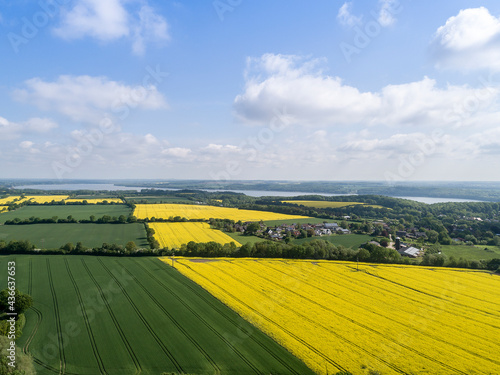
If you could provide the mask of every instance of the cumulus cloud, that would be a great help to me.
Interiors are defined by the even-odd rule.
[[[398,5],[399,7],[399,0],[379,0],[380,8],[378,20],[381,26],[386,27],[393,25],[396,21],[395,14],[399,12]]]
[[[260,125],[269,125],[275,116],[276,111],[285,108],[292,123],[308,126],[320,126],[339,127],[349,125],[374,126],[381,125],[390,127],[403,126],[468,126],[480,118],[483,125],[491,124],[500,113],[497,102],[499,92],[498,88],[492,87],[475,88],[449,85],[443,88],[439,87],[435,80],[425,77],[421,81],[395,85],[389,85],[376,92],[364,91],[346,84],[338,77],[327,75],[315,67],[315,63],[293,56],[267,54],[258,59],[250,59],[246,74],[246,84],[244,92],[235,98],[234,107],[239,118],[244,121]]]
[[[59,112],[76,121],[99,122],[107,112],[122,114],[133,108],[148,110],[164,109],[168,107],[165,99],[153,84],[147,87],[139,86],[135,87],[126,85],[120,82],[112,81],[105,77],[79,76],[69,76],[65,75],[52,82],[44,81],[38,77],[25,81],[25,88],[14,91],[13,95],[15,99],[32,104],[43,110]]]
[[[47,118],[31,118],[26,121],[18,123],[10,121],[0,116],[0,140],[9,140],[16,139],[26,134],[40,133],[46,133],[58,127],[57,123]]]
[[[444,25],[438,28],[432,43],[432,48],[435,55],[437,68],[448,68],[463,71],[469,71],[479,69],[491,69],[496,71],[500,70],[500,18],[496,17],[490,13],[488,9],[484,7],[461,10],[456,16],[449,18]]]
[[[150,42],[161,42],[169,40],[170,38],[168,31],[168,25],[165,19],[154,12],[154,9],[148,6],[143,6],[140,10],[138,23],[133,28],[133,43],[132,48],[134,53],[138,55],[143,55],[145,52],[146,44]]]
[[[161,153],[162,155],[171,156],[178,158],[184,158],[188,157],[191,153],[191,149],[187,148],[178,147],[174,147],[172,148],[168,148],[164,149]]]
[[[351,27],[362,23],[362,16],[356,16],[352,14],[352,2],[345,2],[338,11],[337,18],[342,25]]]
[[[108,42],[129,37],[132,42],[132,51],[136,54],[141,55],[145,53],[146,44],[150,42],[167,41],[169,38],[167,22],[164,17],[156,13],[154,9],[146,4],[138,8],[134,1],[120,0],[109,0],[105,1],[95,0],[78,0],[73,7],[63,12],[60,25],[53,30],[56,36],[68,40],[73,40],[88,37],[96,39],[102,42]]]

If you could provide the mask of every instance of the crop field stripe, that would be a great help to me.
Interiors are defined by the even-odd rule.
[[[469,374],[449,365],[411,347],[411,346],[388,339],[384,333],[370,327],[326,306],[324,306],[310,298],[287,287],[278,284],[273,280],[259,274],[251,270],[246,270],[249,272],[254,274],[279,288],[285,289],[289,292],[297,295],[315,305],[334,314],[335,315],[388,340],[401,347],[433,362],[437,363],[444,367],[464,375],[469,375]],[[335,333],[329,328],[321,324],[316,322],[320,326],[339,337],[343,337]],[[299,315],[312,322],[308,317],[296,311],[295,312]],[[385,363],[388,364],[388,362],[372,354],[371,354]],[[355,344],[346,338],[342,338],[350,343]],[[397,367],[391,364],[390,367],[394,369]],[[244,269],[246,268],[238,264],[236,265]],[[256,290],[257,293],[262,293],[258,290]],[[363,348],[364,352],[369,352]]]
[[[146,328],[154,339],[176,368],[179,372],[183,373],[184,371],[181,365],[179,364],[163,342],[154,331],[123,287],[116,277],[111,273],[109,269],[100,258],[97,258],[98,261],[105,270],[113,279],[117,284],[120,289]],[[218,370],[217,365],[210,359],[212,358],[207,357],[214,367],[214,369]],[[133,277],[137,284],[139,284],[137,279],[131,274],[129,274]],[[146,288],[144,288],[140,285],[145,292],[149,293]],[[175,322],[173,323],[177,325],[179,323]],[[193,344],[195,339],[192,339]],[[123,269],[128,272],[124,267]]]
[[[406,374],[406,372],[398,367],[374,354],[368,350],[341,335],[334,331],[330,328],[323,325],[313,320],[306,315],[294,310],[295,314],[314,325],[319,326],[333,335],[339,339],[356,348],[362,351],[368,355],[379,361],[383,363],[395,371],[402,374]],[[280,325],[271,320],[270,318],[266,317],[256,310],[233,295],[228,292],[225,292],[234,298],[239,301],[253,311],[267,320],[272,322],[283,330],[288,334],[293,336],[295,338],[299,338],[300,341],[306,343],[308,347],[312,347],[312,345],[303,340]],[[239,283],[247,285],[237,278],[231,275],[227,276]],[[316,349],[315,348],[315,352],[319,355],[324,358],[328,358],[323,353]],[[262,294],[259,290],[255,289],[256,293]],[[198,273],[194,269],[193,272]],[[345,369],[339,368],[342,370],[346,371]],[[295,293],[294,290],[290,292]],[[213,267],[211,264],[208,265]]]
[[[136,368],[136,374],[140,374],[142,368],[135,353],[132,348],[121,327],[119,324],[101,287],[93,275],[85,262],[85,261],[82,257],[81,261],[84,267],[91,279],[94,284],[98,290],[100,295],[103,300],[107,310],[112,320],[114,325],[118,332]]]
[[[393,318],[374,311],[370,304],[361,307],[372,314],[396,324],[404,328],[408,328],[421,335],[427,336],[437,341],[450,346],[474,356],[500,366],[500,362],[482,355],[473,351],[458,345],[445,340],[436,335],[422,332],[416,328],[404,323],[397,321]],[[356,303],[354,303],[347,299],[339,297],[333,293],[317,285],[301,279],[301,283],[307,285],[335,298],[340,299],[343,303],[351,305],[358,306]],[[268,262],[266,266],[286,276],[294,276],[274,267]],[[338,287],[344,288],[354,293],[358,292],[342,285],[337,284]],[[335,311],[323,306],[327,310],[335,313]],[[352,319],[341,315],[345,319]],[[244,267],[240,263],[239,266]],[[353,319],[352,322],[356,322]],[[253,271],[248,271],[253,273]]]
[[[49,281],[49,285],[52,296],[54,307],[54,311],[56,319],[57,334],[58,340],[59,351],[60,365],[60,374],[65,374],[66,362],[65,358],[64,345],[62,333],[61,320],[59,311],[59,307],[57,297],[54,286],[52,276],[50,264],[50,260],[47,258],[46,260],[47,270]]]
[[[88,318],[83,300],[77,284],[71,271],[68,262],[66,258],[64,260],[67,272],[75,290],[85,324],[86,328],[92,347],[93,352],[99,368],[100,374],[106,375],[107,373],[104,366],[102,359],[99,353],[93,332]]]
[[[493,312],[492,314],[500,317],[500,314],[498,314],[498,306],[494,302],[476,297],[477,296],[470,296],[472,295],[456,292],[456,294],[466,298],[469,298],[474,300],[479,301],[487,305],[492,305]],[[435,283],[435,279],[429,278],[424,272],[420,277],[419,282],[425,282],[428,286],[438,287],[441,285]],[[392,274],[399,277],[410,278],[411,276],[405,274],[400,272],[396,272],[387,266],[387,271]]]
[[[300,375],[296,370],[280,357],[278,356],[263,343],[252,335],[244,328],[239,325],[214,304],[190,285],[187,283],[187,278],[182,281],[183,286],[190,290],[194,294],[214,310],[228,322],[230,323],[247,335],[250,339],[262,348],[285,367],[293,374]],[[231,347],[233,351],[237,352],[237,349],[225,338],[198,314],[187,305],[185,304],[186,307],[201,320],[202,320],[204,324],[221,338],[227,345]],[[148,271],[146,271],[150,277],[156,280],[163,288],[167,288],[164,284]],[[161,262],[162,268],[170,267],[163,262]],[[184,301],[176,295],[175,296],[180,302],[184,304]],[[244,356],[240,358],[244,359]]]
[[[471,310],[471,307],[456,301],[454,301],[448,298],[444,298],[440,297],[428,292],[420,290],[398,282],[367,271],[365,272],[369,275],[383,280],[403,287],[417,292],[433,298],[440,299],[455,305],[459,306],[468,310]],[[472,309],[480,315],[484,315],[490,317],[495,315],[483,310],[479,309]],[[493,328],[500,329],[500,326],[485,322],[482,323]]]
[[[226,344],[256,373],[259,374],[260,372],[240,351],[236,348],[223,336],[216,330],[200,315],[193,310],[189,305],[185,303],[183,299],[181,298],[168,287],[159,280],[152,274],[142,265],[139,262],[138,264],[144,271],[151,278],[158,283],[161,287],[167,291],[174,297],[195,316],[209,329]],[[163,307],[159,305],[152,295],[150,296],[159,307],[163,310]],[[135,278],[129,271],[125,269],[131,276]],[[149,294],[150,293],[145,290]]]
[[[351,279],[339,273],[335,276],[344,283],[341,284],[336,280],[329,278],[329,272],[321,269],[324,267],[318,267],[321,273],[321,278],[334,284],[338,287],[345,288],[361,295],[369,299],[371,298],[369,291],[364,292],[366,281],[363,280],[363,284],[357,284]],[[402,294],[392,293],[392,294],[414,302],[417,306],[421,305],[431,309],[439,315],[445,313],[449,315],[452,314],[432,304],[427,304],[421,300],[413,299],[407,296],[403,296]],[[415,315],[423,319],[428,319],[428,315],[424,313],[418,313],[415,309],[411,309],[404,312]],[[439,321],[440,326],[453,330],[457,329],[457,327],[444,321]],[[475,339],[479,338],[491,342],[488,338],[478,336],[478,332],[474,332],[473,337]],[[390,294],[387,289],[383,289],[380,285],[367,284],[371,287],[386,291]],[[462,349],[472,354],[467,349]],[[347,283],[353,287],[346,286]],[[325,293],[329,293],[327,291],[323,290]],[[429,312],[431,310],[425,310]],[[479,321],[474,323],[480,323]],[[480,356],[482,355],[476,354],[476,355]],[[450,343],[449,343],[451,345],[455,345]]]
[[[389,284],[393,283],[403,290],[401,292],[394,290],[388,289],[380,284],[373,284],[369,279],[363,280],[363,283],[380,289],[390,294],[395,295],[399,297],[407,299],[417,304],[425,306],[438,312],[447,312],[434,304],[418,298],[409,296],[409,295],[404,293],[404,290],[410,289],[417,294],[421,294],[421,290],[410,288],[407,285],[398,283],[394,283],[390,280],[379,277],[378,279]],[[475,321],[475,324],[488,326],[490,328],[498,328],[493,326],[486,322],[480,321]],[[371,278],[377,275],[364,270],[364,274]],[[439,301],[444,301],[441,298],[429,295],[427,296]],[[344,281],[352,283],[352,281],[347,277],[340,275],[344,280]],[[354,270],[357,268],[353,267],[351,268]],[[458,311],[456,313],[464,313]]]
[[[238,301],[241,305],[245,306],[259,316],[265,320],[276,326],[280,329],[285,332],[291,337],[305,346],[336,368],[341,371],[347,371],[345,368],[335,361],[324,354],[319,350],[312,345],[301,338],[294,334],[286,328],[260,312],[256,310],[234,295],[216,284],[201,274],[185,264],[180,264],[189,269],[200,277],[204,279],[217,288],[221,290],[226,294],[236,301]],[[397,371],[403,374],[407,374],[401,371]],[[238,281],[235,277],[234,279]],[[309,320],[308,318],[305,319]]]
[[[23,347],[23,353],[28,354],[29,350],[29,346],[31,343],[37,332],[42,320],[42,315],[40,311],[36,307],[32,306],[31,308],[35,313],[37,316],[37,321],[34,328],[33,329]],[[29,259],[28,272],[29,276],[28,277],[28,294],[32,296],[32,289],[33,271],[32,258]]]

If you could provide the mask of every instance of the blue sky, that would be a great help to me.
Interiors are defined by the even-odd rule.
[[[118,0],[70,0],[0,1],[0,178],[94,178],[346,180],[500,180],[500,3],[493,1],[364,0],[343,1],[253,0],[188,1]]]

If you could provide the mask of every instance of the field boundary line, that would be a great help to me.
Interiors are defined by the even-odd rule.
[[[299,373],[277,355],[272,352],[265,344],[258,340],[245,329],[240,326],[210,301],[209,301],[190,285],[188,285],[185,281],[181,281],[182,285],[189,289],[214,310],[227,321],[247,335],[250,339],[262,348],[285,367],[293,374],[300,375]],[[259,331],[275,343],[290,353],[289,351],[271,337],[260,330]],[[149,272],[148,273],[151,277],[164,288],[168,288],[155,276]],[[206,322],[205,324],[218,335],[220,335],[217,331]],[[181,274],[185,280],[194,283],[191,279]],[[233,350],[237,351],[237,349],[233,347],[233,345],[228,342],[227,343]],[[229,307],[229,309],[243,319],[239,314]],[[182,299],[177,295],[174,296],[183,303]],[[158,260],[162,266],[166,266],[164,262]],[[195,283],[197,285],[208,293],[208,291]],[[213,297],[218,301],[223,303],[215,297],[211,295]],[[225,338],[222,336],[220,337],[226,342]],[[200,315],[192,311],[196,316]],[[166,270],[166,267],[161,267]],[[199,320],[202,320],[201,316]]]
[[[118,332],[136,368],[136,374],[140,374],[142,372],[142,368],[135,353],[132,348],[113,312],[107,300],[101,287],[91,272],[88,266],[82,257],[81,261],[83,265],[90,277],[94,284],[97,288],[107,310],[112,320],[114,325]]]
[[[181,263],[177,263],[189,269],[194,273],[206,280],[238,302],[265,320],[276,326],[300,343],[315,353],[336,368],[341,371],[347,371],[347,369],[333,360],[316,348],[311,344],[306,341],[293,333],[272,319],[268,317],[256,310],[234,295],[216,284],[212,281],[207,278],[187,265]],[[397,371],[403,374],[407,374],[401,371]]]
[[[58,340],[59,351],[60,363],[60,374],[65,374],[66,366],[66,361],[65,356],[63,339],[62,332],[61,321],[58,302],[53,282],[49,258],[47,258],[46,261],[48,277],[49,281],[49,285],[53,300],[54,306],[54,311],[56,318],[56,324]]]
[[[162,288],[166,290],[184,306],[221,340],[234,352],[254,371],[260,375],[260,372],[242,353],[231,344],[225,338],[197,313],[187,304],[174,292],[167,286],[165,285],[153,275],[141,264],[137,263],[138,266],[143,269],[144,272],[148,274],[148,276],[158,283]],[[134,277],[129,271],[125,269],[132,277]],[[155,298],[152,295],[151,298]]]
[[[177,370],[183,373],[184,371],[182,367],[171,353],[163,342],[154,331],[142,314],[128,294],[118,280],[110,271],[105,265],[100,258],[97,258],[101,265],[105,270],[113,279],[117,284],[120,289],[144,325],[150,334],[154,339],[163,351],[168,357]]]
[[[76,293],[80,306],[88,335],[91,342],[92,349],[99,368],[100,374],[107,375],[103,361],[100,355],[95,341],[95,337],[87,315],[85,306],[80,292],[78,286],[70,269],[69,264],[66,258],[64,260],[67,271]]]

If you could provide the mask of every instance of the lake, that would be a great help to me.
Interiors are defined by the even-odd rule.
[[[15,189],[28,189],[51,190],[66,190],[70,191],[79,190],[110,191],[124,191],[126,190],[141,191],[141,189],[146,189],[149,187],[129,187],[112,184],[85,184],[46,184],[30,185],[16,186]],[[275,191],[247,190],[220,190],[198,189],[199,190],[210,192],[222,192],[224,191],[238,193],[242,193],[246,195],[254,197],[269,196],[276,196],[293,197],[303,195],[318,195],[331,197],[338,196],[357,195],[355,194],[331,194],[325,193],[303,192]],[[483,202],[478,200],[454,198],[422,197],[402,197],[398,196],[397,198],[407,199],[428,204],[454,202]],[[158,190],[170,190],[174,191],[182,189],[154,188]]]

